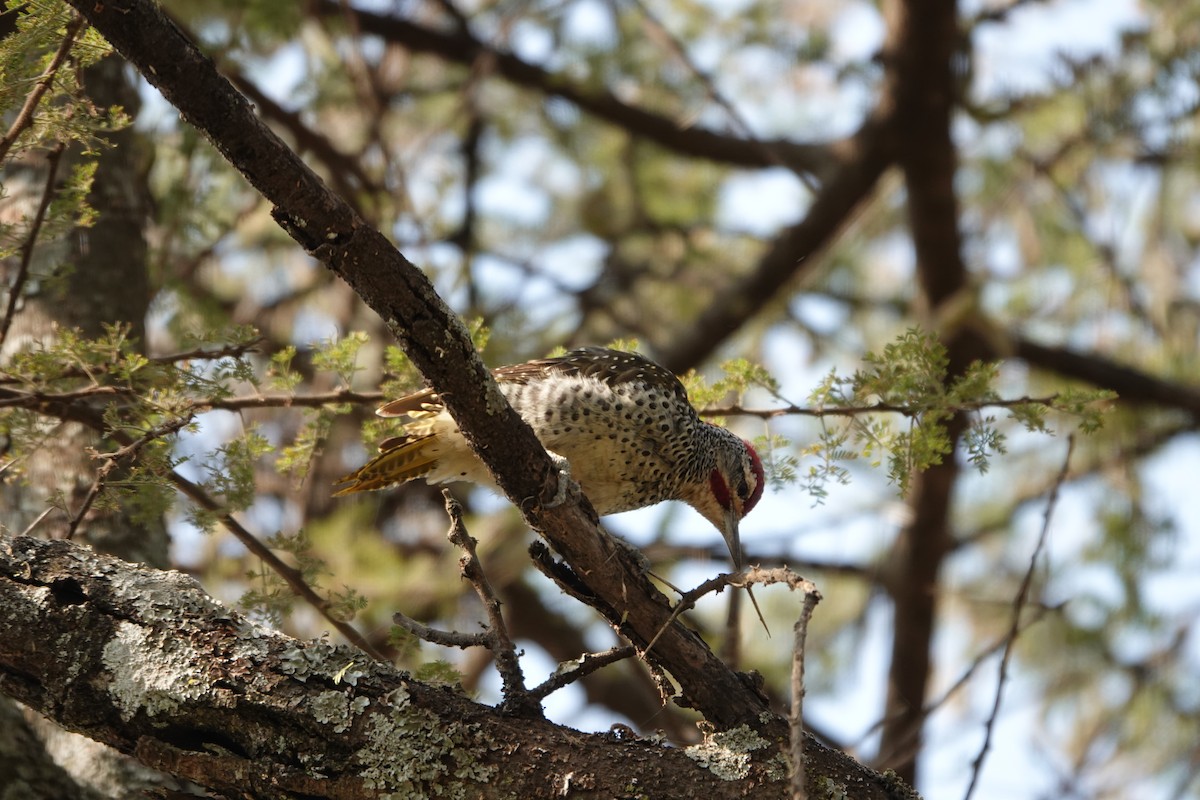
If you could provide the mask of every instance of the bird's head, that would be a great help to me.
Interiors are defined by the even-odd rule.
[[[694,487],[687,500],[721,532],[732,556],[735,568],[741,570],[743,560],[739,534],[739,524],[742,518],[752,510],[762,496],[765,481],[762,463],[752,445],[721,428],[717,428],[720,433],[717,438],[714,463],[706,482]]]

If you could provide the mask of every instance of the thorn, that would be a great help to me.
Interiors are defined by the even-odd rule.
[[[770,637],[771,633],[755,597],[752,592],[751,587],[748,583],[745,588],[761,624],[768,637]]]

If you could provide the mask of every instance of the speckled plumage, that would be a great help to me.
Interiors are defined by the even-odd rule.
[[[673,499],[687,501],[721,530],[737,564],[741,560],[736,523],[755,506],[763,490],[762,466],[752,447],[731,432],[701,420],[690,403],[682,383],[669,371],[638,354],[593,347],[575,350],[556,358],[541,359],[493,370],[499,387],[513,408],[530,424],[545,448],[569,461],[571,473],[600,515],[640,508]],[[475,456],[435,393],[428,389],[385,404],[376,412],[383,417],[407,417],[403,434],[380,444],[380,454],[354,473],[340,480],[338,495],[383,488],[420,477],[433,484],[462,480],[495,487],[486,467]]]

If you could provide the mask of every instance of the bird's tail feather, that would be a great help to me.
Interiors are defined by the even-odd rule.
[[[380,447],[381,452],[358,470],[335,481],[334,485],[340,487],[333,496],[342,496],[354,493],[379,489],[403,483],[426,474],[436,467],[438,452],[434,435],[416,437],[395,437],[382,443]]]

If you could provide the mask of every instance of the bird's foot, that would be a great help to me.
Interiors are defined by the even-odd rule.
[[[549,501],[543,504],[544,508],[548,509],[557,507],[563,504],[571,495],[579,493],[579,486],[572,478],[569,461],[564,457],[552,451],[547,451],[558,472],[556,493]]]

